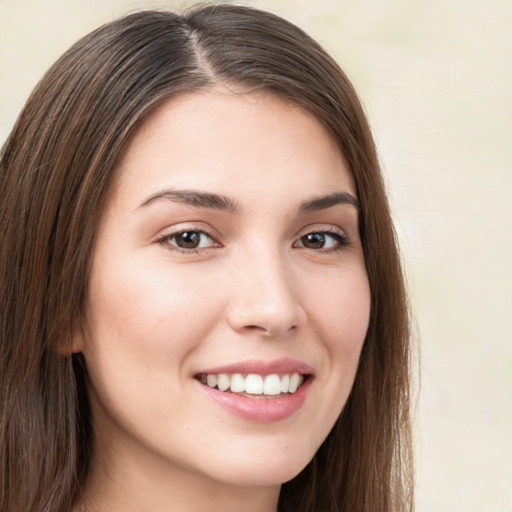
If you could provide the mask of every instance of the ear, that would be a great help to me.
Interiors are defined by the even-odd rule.
[[[83,331],[83,330],[80,326],[80,328],[74,330],[74,332],[71,340],[71,344],[69,348],[69,352],[72,353],[77,353],[82,352],[84,347],[85,337]]]
[[[80,321],[77,319],[74,323],[71,333],[67,332],[67,333],[57,337],[57,338],[61,340],[57,343],[57,351],[60,355],[64,356],[68,356],[74,353],[78,353],[82,352],[85,345],[85,336],[83,327]]]
[[[79,353],[84,350],[86,337],[86,323],[84,318],[79,312],[75,317],[71,331],[71,338],[68,344],[68,354]]]

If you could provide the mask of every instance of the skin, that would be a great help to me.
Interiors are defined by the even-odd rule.
[[[235,95],[222,88],[172,99],[148,118],[128,144],[116,168],[116,178],[103,214],[93,257],[84,328],[76,333],[73,349],[84,353],[88,368],[94,433],[92,466],[81,509],[166,512],[203,510],[275,512],[280,485],[298,474],[311,459],[339,416],[352,386],[369,320],[370,294],[358,229],[357,208],[347,203],[298,213],[300,206],[311,199],[340,192],[356,195],[354,184],[342,155],[322,125],[310,114],[271,95],[260,93]],[[303,405],[289,417],[275,422],[253,422],[233,415],[212,400],[195,377],[202,370],[248,360],[273,360],[287,357],[309,364],[315,371]],[[157,196],[167,190],[190,190],[227,196],[237,212]],[[180,249],[176,232],[206,231],[196,249]],[[319,247],[304,244],[306,233],[327,233]],[[340,246],[336,236],[341,233],[348,243]]]

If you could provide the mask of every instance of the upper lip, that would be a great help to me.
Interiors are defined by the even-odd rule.
[[[227,365],[209,368],[196,373],[199,374],[232,374],[236,373],[245,374],[257,374],[263,376],[273,374],[298,373],[305,375],[313,374],[313,368],[309,365],[300,361],[288,358],[273,360],[250,360],[232,363]]]

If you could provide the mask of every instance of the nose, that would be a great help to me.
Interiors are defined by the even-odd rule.
[[[243,333],[252,333],[269,337],[278,337],[299,329],[307,320],[305,311],[301,305],[291,269],[276,252],[258,250],[242,257],[234,277],[233,290],[228,308],[228,322],[234,330]]]

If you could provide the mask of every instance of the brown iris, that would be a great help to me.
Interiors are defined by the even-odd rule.
[[[322,233],[309,233],[309,234],[302,236],[300,240],[303,246],[312,249],[322,249],[325,245],[326,240],[325,239],[325,235]]]
[[[194,249],[198,247],[201,241],[201,233],[197,231],[185,231],[174,236],[176,245],[181,248],[186,249]]]

